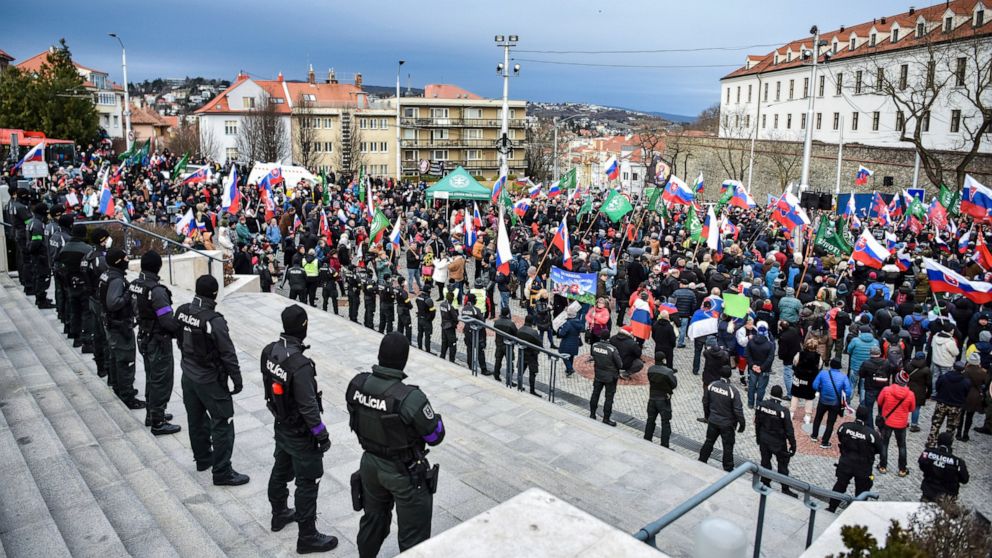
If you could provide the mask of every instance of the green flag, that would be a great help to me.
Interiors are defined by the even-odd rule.
[[[913,197],[908,209],[908,214],[922,220],[926,217],[927,213],[927,209],[919,199],[915,197]]]
[[[616,190],[612,190],[604,201],[600,211],[607,216],[615,223],[620,221],[622,217],[633,210],[633,208],[626,196],[619,194]]]
[[[956,190],[952,190],[941,183],[938,195],[938,202],[953,216],[960,216],[960,192]]]
[[[559,186],[560,190],[565,191],[577,188],[576,169],[573,167],[559,178]]]
[[[388,219],[380,210],[376,210],[372,221],[370,225],[370,229],[369,244],[373,243],[378,236],[391,225]]]
[[[591,212],[593,207],[592,196],[586,196],[585,200],[583,204],[580,208],[577,214],[577,218],[581,218],[585,214]]]
[[[320,179],[322,186],[323,191],[322,198],[322,203],[325,207],[329,207],[331,203],[330,193],[330,189],[328,184],[328,180],[324,170],[321,170],[320,175]]]
[[[134,152],[128,160],[127,164],[130,165],[142,164],[143,159],[144,159],[148,156],[150,148],[150,139],[148,139],[142,147]]]
[[[359,191],[359,200],[364,204],[366,200],[366,192],[367,186],[364,182],[364,167],[361,167],[359,173],[358,178],[356,183]]]
[[[717,215],[721,214],[723,208],[730,202],[733,197],[734,192],[734,188],[730,187],[723,195],[718,201],[714,210]]]
[[[723,313],[729,316],[739,318],[744,318],[750,309],[750,298],[746,296],[732,293],[726,293],[721,297],[724,302]]]
[[[513,202],[506,188],[502,188],[500,195],[500,202],[506,210],[510,217],[511,221],[511,226],[517,226],[518,218],[516,214],[513,210]]]
[[[137,147],[137,143],[135,141],[128,150],[118,155],[118,160],[122,161],[130,159],[136,151]]]
[[[814,242],[816,246],[835,256],[844,257],[850,255],[853,250],[852,248],[838,231],[836,227],[836,223],[825,218],[821,218]]]
[[[189,152],[186,152],[176,164],[173,168],[172,178],[180,177],[185,171],[188,164],[189,158]]]
[[[659,209],[657,202],[662,192],[662,188],[650,187],[645,189],[645,195],[647,202],[646,207],[648,211],[658,211]],[[665,209],[663,205],[661,209]]]
[[[702,225],[699,221],[694,206],[690,205],[687,215],[686,222],[686,229],[691,239],[697,243],[702,240]]]

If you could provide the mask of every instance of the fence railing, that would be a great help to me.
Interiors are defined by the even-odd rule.
[[[174,251],[192,252],[207,258],[208,272],[213,275],[213,266],[215,262],[220,265],[223,271],[224,260],[201,250],[191,247],[149,230],[121,220],[100,220],[96,221],[80,221],[75,223],[90,226],[101,226],[105,227],[118,225],[124,227],[125,233],[124,246],[123,248],[129,257],[133,257],[136,251],[145,247],[140,236],[146,236],[162,243],[161,254],[167,262],[171,278],[172,276],[172,256]],[[139,235],[136,239],[135,234]]]
[[[742,476],[752,473],[752,488],[760,494],[760,499],[753,548],[753,558],[759,558],[764,524],[767,497],[772,491],[770,487],[762,483],[762,479],[768,479],[803,493],[803,503],[810,510],[805,545],[806,549],[812,544],[815,524],[816,512],[825,505],[820,499],[837,500],[847,503],[879,498],[876,492],[863,492],[855,496],[834,492],[788,476],[747,461],[743,463],[717,481],[683,502],[657,520],[645,526],[632,536],[656,548],[656,536],[665,528],[691,511]]]

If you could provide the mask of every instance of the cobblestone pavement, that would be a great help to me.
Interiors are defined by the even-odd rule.
[[[685,348],[675,350],[674,361],[679,383],[672,400],[673,410],[671,450],[696,458],[705,437],[706,425],[697,419],[702,417],[702,378],[692,374],[693,349],[690,341]],[[921,433],[907,432],[907,458],[910,475],[903,478],[896,476],[898,451],[894,437],[889,447],[889,474],[876,474],[874,489],[882,500],[915,501],[919,499],[922,476],[916,462],[923,449],[929,430],[934,405],[931,401],[922,410],[920,418]],[[793,418],[798,448],[789,466],[791,476],[830,489],[835,481],[835,467],[839,453],[834,434],[831,449],[824,450],[808,436],[812,426],[803,423],[803,411],[801,406]],[[992,482],[992,437],[972,432],[970,442],[955,442],[954,452],[966,460],[971,476],[970,484],[962,488],[961,501],[992,518],[992,499],[987,498]],[[633,436],[643,436],[648,394],[646,372],[642,371],[628,380],[621,380],[615,396],[613,419]],[[589,346],[584,344],[575,360],[576,374],[566,378],[561,364],[557,364],[555,403],[585,415],[592,390],[592,365],[587,361]],[[748,424],[744,433],[737,434],[734,451],[736,463],[748,460],[761,462],[753,425],[753,413],[744,406]],[[540,358],[539,391],[546,395],[550,372],[550,356]],[[776,360],[766,393],[776,384],[782,385],[781,361]],[[440,319],[436,318],[431,336],[434,354],[440,349]],[[495,359],[495,340],[491,338],[486,346],[486,363],[491,372]],[[516,300],[511,300],[513,320],[521,325],[525,312]],[[654,343],[649,340],[644,345],[645,369],[653,363]],[[463,336],[459,327],[457,362],[465,364]],[[709,466],[720,467],[720,442],[709,461]],[[739,383],[735,372],[732,381],[746,399],[746,388]],[[347,317],[347,299],[340,298],[341,315]],[[474,277],[473,262],[468,262],[465,277]],[[833,432],[844,422],[854,418],[849,416],[837,421]],[[975,426],[980,426],[985,416],[975,415]],[[416,319],[414,315],[413,341],[416,345]],[[285,296],[289,290],[276,289]],[[318,308],[322,304],[318,291]],[[602,401],[598,410],[602,415]]]

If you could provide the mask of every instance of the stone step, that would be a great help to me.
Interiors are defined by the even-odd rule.
[[[3,347],[4,361],[0,366],[0,378],[4,384],[0,397],[7,423],[18,442],[22,454],[44,503],[48,508],[66,546],[73,556],[119,556],[129,553],[90,488],[86,483],[60,436],[71,437],[75,432],[58,430],[64,424],[55,417],[73,412],[38,360],[27,341],[18,330],[5,333]],[[2,317],[6,322],[16,324],[21,317],[4,309]],[[21,505],[18,500],[7,501],[5,505]]]
[[[117,399],[103,379],[97,378],[92,358],[81,354],[61,337],[61,325],[52,311],[41,312],[26,299],[18,303],[23,312],[37,314],[28,327],[42,330],[50,343],[53,352],[67,364],[61,365],[78,371],[77,380],[81,380],[97,399],[102,399],[93,411],[98,413],[102,410],[107,416],[94,427],[103,433],[103,439],[122,445],[131,450],[134,462],[145,465],[151,482],[175,495],[174,507],[187,509],[190,524],[199,524],[225,555],[237,556],[278,555],[292,550],[296,533],[291,528],[277,534],[268,531],[269,510],[262,491],[262,501],[252,500],[253,508],[233,494],[239,492],[254,494],[265,485],[265,478],[256,476],[247,487],[214,487],[209,473],[196,473],[190,450],[175,452],[184,443],[188,446],[188,434],[183,432],[175,436],[154,438],[143,424],[144,412],[129,412]],[[177,423],[184,425],[181,401],[174,397],[170,409],[177,414]],[[143,367],[138,354],[136,387],[141,393],[143,386]],[[180,553],[188,556],[181,546],[186,545],[192,550],[197,550],[197,545],[185,539],[177,542],[170,536]],[[175,537],[184,537],[184,529],[175,529]]]
[[[38,555],[67,558],[71,555],[50,513],[19,448],[17,440],[8,426],[5,416],[0,411],[0,468],[3,472],[3,480],[0,484],[0,558],[9,553],[14,556]],[[0,378],[0,389],[5,393],[14,388],[4,378]],[[0,368],[11,367],[5,356],[0,350]],[[7,406],[6,399],[0,399],[0,408]],[[27,397],[26,392],[22,392],[17,397]]]

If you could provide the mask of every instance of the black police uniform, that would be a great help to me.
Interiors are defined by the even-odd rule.
[[[228,388],[228,377],[233,382],[234,392],[239,392],[243,384],[235,347],[231,339],[226,321],[222,315],[215,311],[216,301],[197,295],[191,303],[182,304],[174,315],[183,328],[179,342],[181,356],[183,398],[188,420],[188,428],[194,458],[200,471],[212,467],[215,483],[232,475],[231,457],[235,438],[232,392]]]
[[[495,352],[493,374],[496,380],[500,380],[500,374],[502,369],[503,361],[507,356],[507,351],[513,351],[513,345],[508,349],[505,341],[507,337],[497,334]],[[518,333],[516,325],[510,317],[502,318],[494,320],[493,326],[495,329],[506,334],[511,337],[516,337]],[[508,382],[512,383],[513,371],[511,367],[507,374]],[[507,360],[507,367],[512,366],[512,353]]]
[[[47,297],[47,292],[50,282],[50,269],[48,263],[48,254],[45,239],[45,215],[36,211],[27,224],[27,251],[30,258],[32,285],[32,291],[36,299],[36,305],[40,308],[52,308],[51,304]]]
[[[80,238],[70,238],[56,256],[56,264],[60,271],[61,279],[64,285],[66,302],[65,306],[69,337],[74,340],[74,346],[81,346],[85,344],[83,336],[83,325],[84,317],[88,312],[88,290],[86,280],[81,266],[83,258],[93,249]]]
[[[734,467],[733,449],[735,442],[735,425],[738,432],[743,432],[745,427],[745,419],[741,397],[737,389],[725,378],[720,378],[707,386],[704,392],[703,402],[704,414],[708,424],[705,441],[700,451],[699,461],[706,463],[712,453],[717,437],[721,438],[722,446],[722,464],[725,471],[731,471]]]
[[[832,490],[839,493],[845,493],[851,480],[854,479],[856,495],[871,489],[873,485],[872,469],[874,465],[876,455],[882,452],[882,438],[878,431],[864,422],[867,417],[868,406],[860,406],[857,411],[857,420],[843,424],[837,432],[840,457],[836,467],[837,480]],[[840,504],[839,500],[830,500],[828,511],[834,512]]]
[[[273,278],[267,262],[261,261],[254,266],[254,273],[259,276],[259,283],[260,291],[264,293],[270,293],[273,285]]]
[[[94,360],[96,364],[98,376],[107,377],[109,385],[113,385],[114,379],[109,373],[109,352],[107,348],[107,335],[104,323],[103,305],[100,300],[99,279],[107,269],[106,258],[106,253],[102,246],[92,248],[83,259],[81,264],[82,274],[86,284],[86,292],[88,296],[88,312],[84,309],[82,328],[85,334],[84,339],[84,348],[87,343],[92,347]]]
[[[411,310],[413,307],[411,300],[411,295],[407,289],[402,286],[397,286],[394,293],[397,318],[397,330],[407,338],[408,342],[412,344],[412,323]]]
[[[271,343],[262,350],[261,367],[266,404],[274,418],[275,459],[268,483],[268,497],[273,513],[272,527],[276,532],[293,519],[299,523],[299,536],[298,547],[317,535],[316,522],[318,483],[323,474],[322,457],[332,444],[321,417],[322,407],[318,390],[314,362],[303,354],[307,347],[296,337],[283,333],[278,341]],[[288,492],[287,484],[295,478],[296,488],[294,497],[295,513],[287,507]]]
[[[921,502],[934,502],[943,497],[957,498],[961,484],[967,484],[969,480],[969,473],[964,460],[952,454],[951,448],[945,445],[937,445],[937,446],[924,449],[918,461],[920,468],[923,473]]]
[[[68,314],[66,309],[67,299],[64,278],[64,269],[57,261],[58,254],[69,240],[71,236],[57,222],[51,220],[46,225],[45,232],[48,260],[48,265],[52,275],[54,285],[55,305],[58,318],[64,325],[63,333],[68,334]]]
[[[178,336],[182,325],[175,319],[170,290],[160,283],[159,275],[144,270],[130,286],[138,324],[138,349],[143,358],[146,380],[146,393],[147,411],[146,426],[151,426],[153,434],[178,432],[178,428],[163,428],[163,424],[171,417],[165,412],[174,386],[174,361],[171,341]]]
[[[789,475],[788,467],[791,456],[795,454],[796,448],[796,440],[790,411],[777,400],[769,398],[758,402],[755,407],[755,428],[756,438],[759,448],[762,467],[771,469],[771,458],[775,455],[777,466],[777,471],[784,475]],[[783,485],[783,491],[787,494],[792,493],[788,486]],[[764,484],[769,485],[770,481],[766,479],[761,479]]]
[[[18,273],[18,279],[28,296],[34,294],[34,286],[30,266],[30,258],[27,251],[28,242],[27,223],[32,217],[32,213],[26,204],[28,190],[20,189],[16,198],[9,203],[8,210],[10,221],[14,230],[14,237],[16,249],[16,262]]]
[[[437,311],[434,301],[430,294],[429,289],[425,288],[418,294],[416,299],[417,315],[417,347],[431,354],[431,337],[433,324]]]
[[[487,332],[483,325],[466,323],[463,329],[464,342],[466,350],[466,354],[467,366],[471,369],[473,366],[473,362],[478,362],[478,368],[483,375],[490,375],[485,358],[485,348],[487,341]],[[484,315],[475,305],[467,301],[460,311],[460,317],[472,318],[480,322],[484,321]],[[476,338],[478,342],[476,345]]]
[[[379,298],[379,333],[389,333],[393,331],[395,319],[395,311],[396,291],[388,277],[383,282],[377,285],[377,290]]]
[[[600,341],[593,345],[590,352],[594,365],[594,385],[590,401],[590,418],[595,419],[601,393],[605,386],[606,394],[603,409],[603,422],[612,426],[617,425],[611,419],[613,403],[622,366],[622,361],[619,352],[615,346],[607,342]]]
[[[450,362],[454,362],[457,348],[457,338],[456,334],[458,322],[458,310],[446,299],[441,301],[438,306],[441,316],[441,339],[440,358],[444,359],[447,355]]]
[[[289,298],[300,302],[306,304],[307,288],[307,278],[305,270],[299,265],[294,263],[294,265],[286,270],[284,278],[280,287],[284,286],[287,281],[290,287]]]
[[[351,266],[343,268],[343,272],[346,289],[346,293],[348,300],[348,312],[349,320],[358,324],[358,318],[361,286],[360,285],[358,275]]]
[[[374,320],[377,298],[377,282],[366,269],[360,272],[361,289],[363,294],[363,305],[364,309],[363,324],[366,328],[374,329]]]
[[[107,269],[100,277],[99,285],[107,342],[109,346],[108,371],[115,392],[120,399],[132,409],[145,408],[144,403],[136,399],[137,391],[134,387],[135,373],[135,345],[133,304],[128,282],[122,269],[109,265]]]
[[[445,434],[441,416],[434,411],[424,393],[418,387],[402,383],[406,376],[401,370],[374,365],[371,373],[358,374],[349,384],[346,394],[351,426],[364,450],[359,471],[361,504],[364,510],[356,542],[361,557],[375,557],[390,529],[392,508],[395,501],[398,518],[398,542],[400,553],[430,537],[433,499],[437,481],[437,467],[432,469],[427,461],[425,444],[433,446],[440,444]]]
[[[660,362],[648,368],[647,375],[649,382],[649,398],[647,404],[647,420],[644,435],[644,439],[652,441],[656,425],[656,420],[660,417],[661,421],[660,444],[667,448],[670,442],[672,411],[671,398],[677,386],[677,380],[674,370]]]
[[[535,349],[526,347],[522,351],[523,355],[521,360],[518,364],[518,373],[517,378],[518,390],[523,390],[523,373],[526,368],[528,374],[530,394],[539,396],[535,389],[535,381],[539,370],[538,361],[539,352]],[[524,325],[517,332],[517,337],[522,340],[537,346],[543,347],[543,341],[541,333],[532,326]]]
[[[319,267],[318,277],[318,281],[321,288],[321,293],[323,301],[322,309],[326,312],[328,308],[328,302],[330,301],[332,305],[333,311],[336,315],[339,313],[338,298],[338,291],[337,284],[338,274],[326,261]]]

